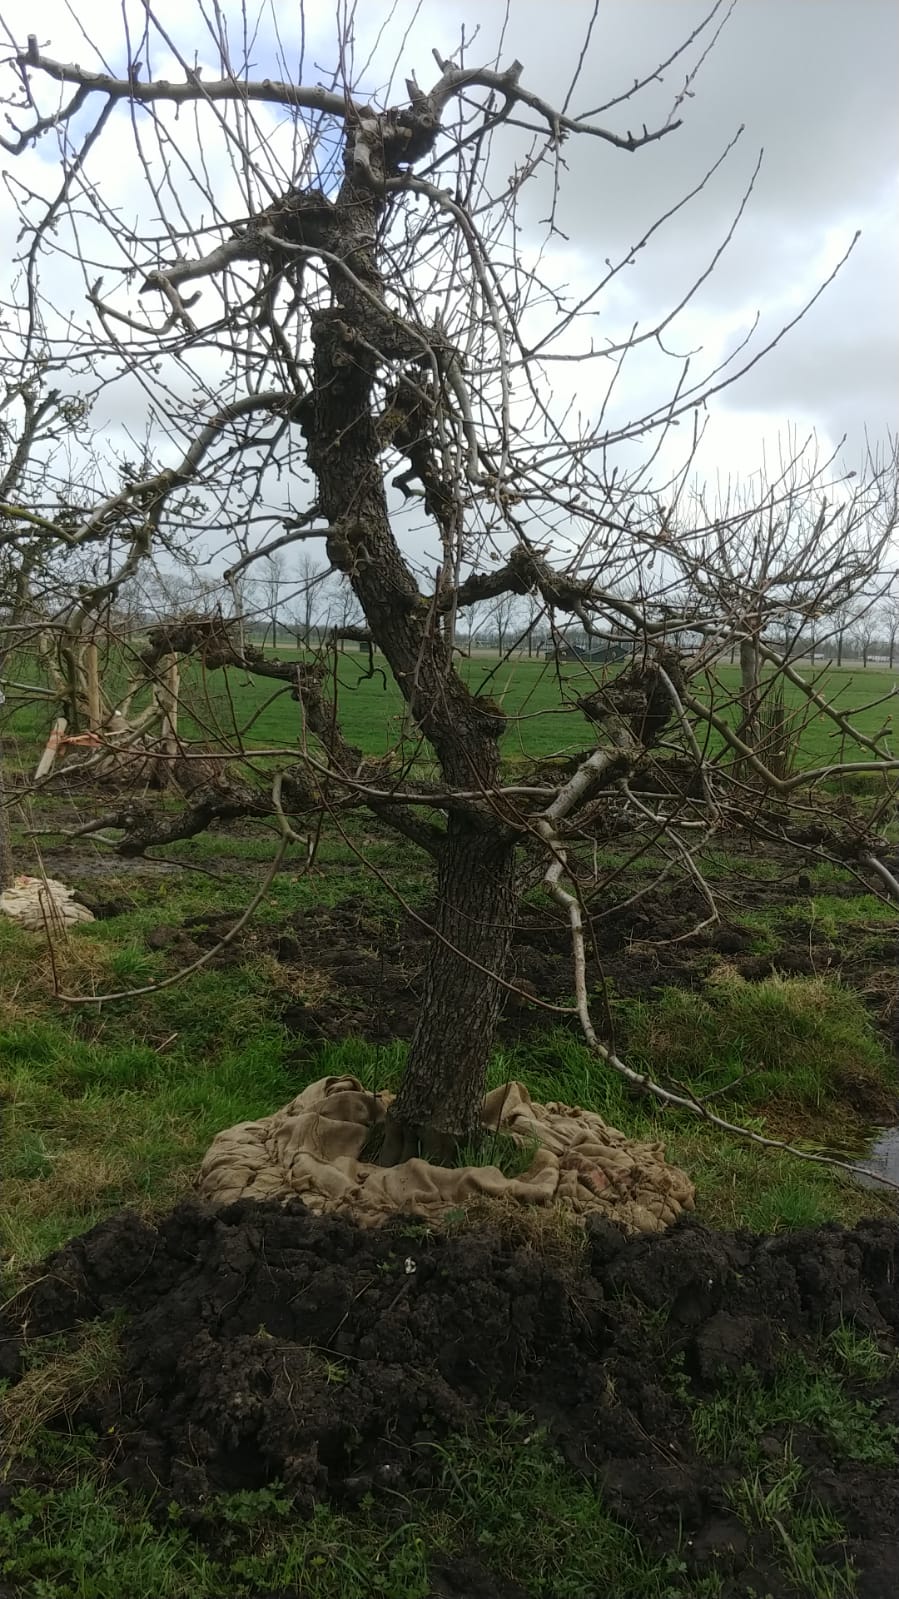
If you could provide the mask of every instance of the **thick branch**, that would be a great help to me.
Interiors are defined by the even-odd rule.
[[[247,816],[263,817],[272,813],[271,802],[244,786],[234,785],[226,787],[212,786],[195,790],[187,807],[176,814],[129,809],[105,820],[106,824],[124,830],[125,836],[116,846],[117,854],[127,858],[142,856],[149,847],[191,838],[206,830],[214,820],[228,821]]]
[[[521,64],[516,61],[505,72],[487,68],[460,68],[434,51],[442,77],[428,94],[420,90],[414,80],[409,81],[410,106],[406,111],[379,113],[366,103],[355,102],[348,93],[276,80],[242,80],[235,77],[207,81],[189,68],[185,82],[176,83],[163,80],[139,81],[136,73],[121,79],[42,55],[35,35],[29,35],[27,48],[15,57],[20,68],[39,71],[55,81],[75,85],[79,91],[67,105],[49,117],[39,118],[30,129],[19,133],[17,140],[0,140],[9,152],[15,155],[49,129],[71,119],[91,93],[133,103],[252,102],[290,106],[349,121],[366,135],[382,124],[405,149],[405,160],[414,161],[429,153],[449,99],[471,88],[484,88],[532,110],[548,128],[556,144],[569,133],[588,134],[629,152],[665,136],[681,124],[673,119],[656,130],[621,135],[599,125],[558,112],[550,104],[520,84]],[[355,162],[358,177],[371,178],[370,137],[360,139]]]
[[[151,630],[148,648],[141,659],[151,665],[174,649],[183,654],[197,649],[207,669],[214,670],[230,667],[287,684],[302,706],[306,726],[320,741],[330,764],[320,769],[325,780],[332,778],[342,783],[351,782],[358,799],[383,821],[432,855],[444,839],[440,829],[391,801],[390,796],[371,790],[365,781],[367,767],[361,750],[347,742],[342,733],[334,707],[323,691],[324,667],[318,662],[283,661],[267,658],[253,649],[242,650],[232,641],[227,624],[218,619],[182,618],[178,623]],[[346,636],[359,637],[367,630],[350,628],[340,630]],[[327,803],[324,792],[318,802]]]

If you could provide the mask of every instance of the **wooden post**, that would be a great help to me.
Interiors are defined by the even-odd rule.
[[[173,655],[169,659],[158,692],[158,700],[162,713],[161,736],[163,754],[168,757],[175,757],[178,752],[177,726],[178,720],[178,703],[180,684],[180,674],[178,658]]]
[[[55,721],[44,750],[35,773],[35,782],[47,776],[51,770],[68,725],[66,717],[60,716]]]
[[[12,886],[14,874],[11,842],[3,766],[3,756],[2,741],[0,741],[0,893]],[[0,708],[5,702],[5,695],[0,688]]]
[[[84,657],[84,666],[85,670],[88,722],[89,732],[99,732],[101,723],[98,654],[97,643],[93,639],[85,646]]]

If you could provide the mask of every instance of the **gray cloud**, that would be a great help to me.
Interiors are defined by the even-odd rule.
[[[834,440],[848,431],[851,449],[860,449],[866,427],[880,437],[899,420],[899,302],[895,288],[899,251],[899,104],[894,81],[899,51],[899,10],[892,0],[740,0],[682,108],[683,126],[664,140],[630,155],[584,137],[566,141],[557,221],[575,248],[597,266],[626,252],[673,201],[697,183],[743,123],[739,144],[700,196],[669,222],[626,275],[628,309],[647,323],[666,312],[704,269],[721,242],[762,148],[763,165],[736,235],[688,316],[691,339],[705,315],[714,329],[728,311],[746,326],[757,309],[762,314],[761,337],[773,335],[814,289],[858,227],[864,235],[838,280],[784,345],[716,405],[771,411],[773,421],[809,418]],[[693,0],[604,0],[570,109],[577,114],[592,109],[647,72],[697,26],[707,8]],[[502,57],[524,63],[523,82],[557,103],[563,98],[593,8],[589,0],[512,0]],[[616,131],[664,120],[700,43],[633,103],[612,109],[597,118]],[[431,7],[416,35],[423,77],[429,76],[424,47],[452,48],[466,11],[458,4]],[[478,10],[483,32],[468,57],[494,50],[505,7],[490,2]],[[547,212],[552,176],[545,171],[526,199],[523,213],[533,228]]]
[[[712,360],[723,340],[738,338],[759,310],[762,336],[772,336],[814,289],[859,225],[863,238],[840,277],[799,328],[736,387],[715,399],[724,438],[756,438],[761,424],[776,432],[788,421],[818,429],[826,443],[849,433],[848,453],[858,456],[866,429],[879,438],[899,419],[899,305],[895,288],[899,235],[897,204],[899,10],[893,0],[740,0],[682,108],[683,126],[669,137],[631,155],[592,138],[574,137],[564,144],[558,219],[571,244],[556,240],[554,268],[585,286],[637,242],[650,224],[701,179],[743,122],[746,131],[724,165],[690,206],[678,212],[600,302],[600,317],[588,333],[615,338],[636,317],[647,327],[674,306],[719,248],[763,146],[763,166],[735,238],[690,308],[665,336],[673,350],[705,345]],[[574,114],[591,110],[655,67],[701,20],[707,8],[699,0],[600,0],[594,34],[569,106]],[[414,0],[402,0],[365,80],[373,92],[397,65],[393,98],[403,97],[402,80],[413,67],[424,85],[436,76],[430,49],[456,52],[463,24],[481,29],[466,58],[483,62],[495,55],[506,12],[505,0],[426,0],[416,20]],[[511,0],[500,61],[522,60],[524,83],[561,106],[594,8],[591,0]],[[702,39],[637,101],[600,113],[596,119],[619,131],[663,121],[703,46]],[[307,0],[307,81],[315,81],[336,58],[334,5]],[[667,394],[673,377],[642,350],[622,391],[618,419],[640,415],[640,404]],[[119,442],[123,424],[140,436],[144,405],[137,384],[119,384],[99,399],[97,417]],[[125,204],[131,161],[109,143],[90,159],[107,202]],[[536,241],[551,200],[554,175],[548,166],[523,194],[521,243]],[[54,0],[38,0],[36,25],[60,54],[86,55],[82,46],[57,32],[68,13]],[[53,304],[65,306],[83,294],[68,262],[61,258],[43,269]],[[200,38],[196,10],[172,0],[166,18],[188,58]],[[530,140],[520,129],[507,128],[495,140],[495,158],[507,171],[522,159]],[[383,21],[383,10],[367,0],[359,6],[357,60],[363,60]],[[254,75],[278,72],[274,34],[263,25],[255,48]],[[50,140],[34,157],[35,179],[53,189],[55,147]],[[299,10],[276,6],[288,58],[296,48]],[[549,369],[560,389],[578,385],[575,367]],[[227,213],[226,170],[219,152],[214,181]],[[13,243],[15,224],[7,203],[0,218]],[[585,383],[582,402],[588,410],[595,397]]]

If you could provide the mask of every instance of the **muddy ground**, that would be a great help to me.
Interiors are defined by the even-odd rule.
[[[724,960],[750,982],[779,972],[789,976],[836,975],[862,993],[886,1035],[899,1045],[899,934],[889,924],[866,926],[864,906],[832,939],[815,915],[815,894],[853,904],[871,891],[861,879],[815,885],[793,855],[761,846],[742,852],[735,840],[726,882],[711,881],[720,920],[695,936],[689,931],[708,918],[708,902],[689,882],[671,882],[618,909],[608,907],[618,897],[630,897],[638,880],[624,876],[593,905],[587,970],[600,1017],[604,987],[621,999],[639,998],[667,986],[702,986],[715,964]],[[276,956],[294,996],[285,1004],[283,1019],[301,1038],[334,1040],[353,1036],[376,1042],[409,1039],[417,1018],[431,912],[426,904],[412,914],[353,891],[364,868],[355,863],[324,868],[330,880],[346,873],[348,893],[338,904],[294,912],[275,927],[255,918],[211,963],[227,965],[261,953]],[[521,908],[513,937],[513,964],[501,1032],[508,1041],[566,1021],[544,1006],[573,1004],[569,929],[553,907]],[[134,908],[121,888],[202,869],[213,879],[246,878],[248,887],[258,878],[259,865],[237,853],[218,857],[205,869],[185,858],[124,858],[67,843],[44,848],[48,871],[77,887],[78,897],[103,919]],[[146,938],[150,949],[168,951],[173,969],[208,951],[233,926],[233,911],[160,922]],[[767,917],[783,915],[777,950],[757,953],[757,934],[740,919],[759,911]],[[260,836],[254,823],[233,823],[218,831],[224,837]],[[758,876],[757,867],[778,867],[775,876]],[[887,1112],[883,1105],[869,1107],[873,1119]],[[890,870],[899,871],[899,856],[889,858]],[[809,916],[796,915],[806,901]],[[373,823],[373,843],[382,837]]]
[[[868,929],[864,937],[834,943],[814,920],[791,919],[781,947],[773,954],[754,954],[754,934],[727,915],[715,926],[692,936],[689,929],[702,921],[708,909],[699,895],[682,884],[593,919],[587,972],[600,1013],[604,991],[620,999],[639,998],[668,986],[702,986],[713,967],[723,960],[751,982],[778,972],[791,976],[836,974],[866,995],[886,1035],[899,1043],[899,936],[889,925]],[[212,959],[214,964],[241,962],[256,952],[275,956],[296,995],[285,1004],[283,1019],[299,1035],[310,1039],[360,1037],[376,1043],[410,1038],[417,1018],[432,914],[427,906],[415,915],[377,907],[362,895],[352,895],[336,906],[297,911],[273,927],[255,922]],[[521,909],[514,929],[512,969],[501,1030],[507,1040],[568,1022],[573,1028],[571,943],[568,926],[550,908]],[[187,964],[219,942],[235,920],[231,912],[190,917],[176,925],[162,924],[147,935],[150,948],[169,951],[173,963]],[[794,908],[802,893],[794,881],[744,885],[740,910]],[[838,897],[858,898],[861,891],[848,884]],[[568,1019],[545,1006],[568,1007]]]
[[[69,1423],[95,1428],[116,1479],[182,1506],[196,1538],[214,1549],[217,1533],[210,1495],[280,1481],[303,1516],[322,1498],[350,1512],[369,1494],[386,1518],[408,1515],[408,1501],[436,1489],[441,1469],[435,1446],[454,1432],[479,1430],[486,1413],[522,1412],[546,1426],[570,1466],[600,1488],[606,1504],[654,1550],[684,1549],[690,1581],[719,1571],[722,1598],[791,1594],[771,1533],[738,1520],[729,1499],[738,1464],[698,1451],[691,1423],[692,1406],[723,1389],[747,1365],[765,1386],[784,1357],[849,1322],[895,1354],[899,1340],[899,1226],[880,1220],[768,1238],[714,1233],[688,1220],[666,1235],[627,1242],[609,1222],[596,1225],[582,1261],[556,1265],[510,1233],[482,1230],[430,1235],[400,1220],[383,1232],[360,1231],[343,1219],[312,1217],[297,1200],[284,1208],[245,1201],[218,1213],[188,1201],[154,1226],[125,1211],[53,1255],[3,1316],[0,1369],[16,1381],[23,1337],[68,1332],[82,1320],[123,1312],[121,1372],[89,1394]],[[899,1589],[899,1469],[847,1459],[820,1434],[784,1421],[761,1440],[763,1454],[776,1459],[788,1440],[807,1473],[806,1489],[844,1523],[847,1550],[858,1571],[857,1599],[891,1599]],[[432,1560],[433,1598],[528,1599],[479,1557],[474,1527],[468,1556]],[[899,1364],[856,1391],[879,1405],[878,1422],[899,1423]],[[0,1495],[8,1504],[20,1479],[14,1462]]]

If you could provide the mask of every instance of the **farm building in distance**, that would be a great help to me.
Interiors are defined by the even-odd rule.
[[[560,638],[547,644],[545,650],[545,658],[561,661],[581,661],[587,663],[606,663],[623,661],[629,658],[631,651],[625,646],[611,639],[581,637]]]

